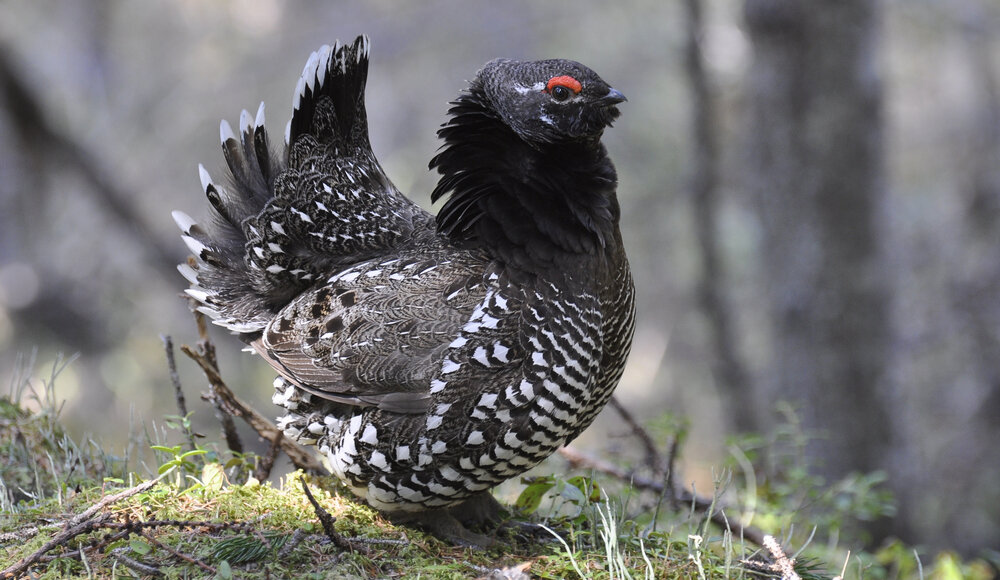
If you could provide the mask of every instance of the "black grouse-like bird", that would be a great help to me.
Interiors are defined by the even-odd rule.
[[[197,266],[180,265],[200,310],[241,337],[278,372],[273,400],[288,411],[278,424],[293,440],[316,445],[328,458],[333,472],[370,505],[400,520],[413,519],[455,542],[483,544],[491,541],[462,527],[492,519],[497,505],[487,490],[533,467],[583,431],[606,404],[623,371],[634,327],[633,284],[620,233],[616,172],[600,140],[626,98],[587,67],[569,60],[516,61],[499,59],[487,63],[452,105],[449,119],[438,132],[445,144],[429,166],[442,174],[431,200],[444,202],[435,218],[403,196],[387,177],[370,149],[364,100],[369,40],[361,36],[351,45],[324,46],[309,58],[297,87],[283,152],[275,153],[264,127],[263,103],[254,119],[244,110],[238,134],[223,120],[220,138],[230,174],[219,183],[200,167],[201,181],[211,206],[211,218],[202,226],[180,211],[174,214]]]

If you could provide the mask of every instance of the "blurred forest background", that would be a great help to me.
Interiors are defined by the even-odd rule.
[[[159,335],[190,343],[197,339],[174,265],[187,254],[169,214],[175,208],[200,216],[206,205],[195,168],[200,161],[215,175],[222,171],[217,124],[265,101],[269,128],[279,135],[290,114],[292,92],[307,55],[323,43],[369,33],[373,49],[367,101],[374,150],[397,186],[427,208],[436,177],[426,170],[447,106],[481,65],[492,58],[573,58],[590,66],[630,98],[605,141],[619,169],[624,232],[638,287],[639,327],[618,398],[645,422],[685,416],[692,426],[682,461],[685,479],[706,490],[729,453],[727,437],[740,432],[772,433],[784,420],[777,403],[788,400],[813,439],[808,448],[815,473],[829,482],[850,472],[884,471],[898,502],[897,515],[869,527],[875,541],[892,534],[912,543],[971,552],[1000,545],[1000,244],[1000,7],[996,0],[825,0],[637,0],[553,2],[429,1],[310,2],[303,0],[218,1],[5,0],[0,3],[0,381],[16,374],[16,359],[37,350],[36,372],[43,377],[58,353],[81,353],[56,383],[68,426],[113,448],[126,445],[131,423],[177,413]],[[220,365],[231,386],[270,415],[271,372],[219,331]],[[578,444],[597,452],[613,452],[623,425],[608,411]],[[205,384],[193,364],[182,359],[179,370],[190,400]],[[207,405],[194,405],[196,430],[218,432]]]

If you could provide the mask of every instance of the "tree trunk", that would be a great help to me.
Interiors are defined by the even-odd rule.
[[[707,321],[708,339],[712,361],[711,369],[723,402],[722,406],[735,432],[748,432],[758,429],[757,411],[748,373],[738,350],[734,318],[725,290],[727,286],[719,240],[719,190],[720,158],[718,142],[717,109],[705,65],[701,43],[705,33],[702,0],[685,0],[687,34],[685,52],[685,69],[691,93],[692,109],[692,154],[690,182],[691,199],[701,270],[696,286],[698,301]]]
[[[785,399],[794,403],[806,428],[821,433],[809,448],[818,473],[829,480],[857,470],[870,471],[880,467],[891,432],[884,400],[890,349],[889,279],[882,248],[885,233],[882,89],[879,68],[880,8],[876,0],[844,0],[803,3],[797,0],[747,0],[744,15],[753,45],[753,59],[748,78],[749,133],[746,184],[758,209],[763,230],[762,251],[773,336],[771,369],[763,387],[770,402]]]

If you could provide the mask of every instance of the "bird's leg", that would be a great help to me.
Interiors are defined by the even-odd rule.
[[[487,527],[493,528],[500,524],[507,512],[500,503],[487,491],[483,491],[472,496],[460,504],[449,509],[451,515],[465,526],[481,530]]]
[[[497,543],[493,538],[470,531],[457,519],[449,509],[438,509],[419,512],[407,512],[387,514],[390,520],[397,524],[414,525],[423,529],[438,538],[454,545],[476,548],[488,548],[493,546]]]

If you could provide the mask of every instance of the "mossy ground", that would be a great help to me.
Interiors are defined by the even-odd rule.
[[[768,560],[770,555],[709,522],[705,512],[676,505],[669,509],[662,500],[617,481],[585,476],[547,476],[528,484],[518,503],[525,510],[513,519],[545,524],[530,531],[515,525],[498,533],[498,546],[487,551],[450,546],[413,528],[394,525],[375,511],[357,502],[331,478],[291,473],[272,485],[235,474],[246,467],[246,458],[232,458],[225,467],[218,462],[223,453],[185,452],[183,447],[155,446],[160,479],[148,489],[113,502],[106,499],[156,475],[138,473],[136,458],[110,456],[95,442],[78,443],[61,428],[51,379],[28,406],[22,390],[0,400],[0,570],[9,569],[58,537],[65,536],[22,574],[32,578],[447,578],[740,579],[766,577],[741,562],[747,559]],[[873,553],[847,551],[835,543],[810,542],[811,531],[822,526],[840,526],[843,519],[863,518],[887,500],[871,491],[873,478],[852,479],[847,490],[831,486],[833,498],[850,509],[804,521],[805,515],[781,505],[813,483],[787,478],[781,482],[791,492],[777,493],[778,485],[756,485],[756,502],[768,508],[757,520],[772,523],[785,548],[808,546],[795,560],[801,578],[984,579],[995,577],[1000,553],[966,562],[950,552],[918,558],[913,548],[893,541]],[[334,529],[351,547],[338,546],[325,535],[316,512],[303,491],[303,479],[322,508],[336,518]],[[807,500],[820,505],[827,492],[822,490]],[[106,504],[86,517],[80,516],[103,500]]]

